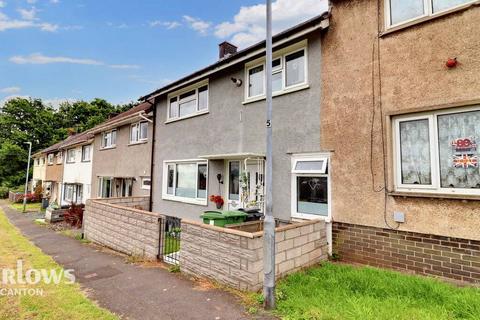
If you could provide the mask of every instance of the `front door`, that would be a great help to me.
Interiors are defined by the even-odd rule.
[[[264,169],[263,160],[259,161],[247,162],[244,177],[246,187],[243,188],[242,197],[244,203],[244,207],[249,208],[257,208],[263,211],[264,197]]]
[[[241,208],[257,208],[263,211],[264,197],[264,164],[263,160],[246,160],[231,160],[226,163],[227,168],[226,191],[227,196],[226,207],[227,210],[237,210]]]
[[[236,210],[242,207],[240,199],[240,182],[241,164],[241,160],[231,160],[227,162],[227,180],[226,185],[227,193],[226,191],[227,196],[226,207],[227,210]]]

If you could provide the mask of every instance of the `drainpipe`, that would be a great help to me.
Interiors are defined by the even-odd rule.
[[[153,108],[153,121],[149,119],[148,119],[152,124],[153,128],[152,129],[152,139],[151,156],[150,167],[151,165],[150,172],[150,194],[149,207],[149,211],[152,212],[153,208],[153,190],[154,182],[153,184],[154,178],[154,165],[155,143],[156,127],[157,109],[155,101],[156,103],[156,98],[154,97],[152,102],[151,102],[147,100],[145,101],[151,104]]]

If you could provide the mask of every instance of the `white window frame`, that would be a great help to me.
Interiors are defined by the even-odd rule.
[[[53,165],[54,163],[54,153],[51,153],[47,155],[47,164],[49,165]]]
[[[141,177],[141,189],[146,190],[150,190],[151,188],[151,178],[149,177]],[[144,182],[146,181],[150,181],[150,185],[145,185]]]
[[[332,195],[331,180],[330,176],[331,168],[330,153],[313,153],[311,154],[293,154],[291,161],[291,214],[292,218],[304,219],[308,220],[317,219],[325,220],[327,222],[331,222],[332,212]],[[326,216],[317,215],[301,213],[297,211],[297,177],[327,177],[327,187],[328,215]],[[320,170],[295,170],[297,162],[302,162],[305,161],[324,161],[324,167]]]
[[[130,128],[130,134],[129,132],[130,140],[130,144],[136,144],[146,142],[148,139],[148,121],[139,121],[139,122],[132,124]],[[142,124],[147,124],[147,136],[143,138],[141,136],[141,128]],[[132,132],[135,127],[136,129],[136,138],[135,136],[133,141],[132,139]]]
[[[273,53],[272,62],[280,58],[280,66],[272,69],[272,75],[277,73],[282,72],[282,89],[273,92],[273,96],[276,96],[307,88],[309,83],[308,66],[308,42],[305,40],[291,46],[277,51]],[[266,66],[264,58],[251,61],[245,65],[245,91],[244,89],[245,102],[249,102],[259,100],[265,98],[266,84]],[[286,57],[301,51],[304,51],[304,57],[305,61],[304,66],[304,71],[305,77],[304,82],[292,85],[287,87],[286,82]],[[263,93],[253,96],[249,96],[250,81],[249,74],[250,70],[258,67],[263,65]]]
[[[423,0],[424,14],[420,16],[416,17],[394,24],[392,24],[391,19],[391,0],[385,0],[384,5],[385,26],[386,30],[394,28],[414,22],[418,20],[422,20],[423,18],[430,17],[435,17],[443,15],[449,12],[452,12],[469,6],[479,0],[472,0],[466,3],[451,7],[434,13],[433,10],[433,4],[432,0]]]
[[[394,189],[396,192],[417,193],[445,194],[468,195],[480,195],[480,189],[454,188],[442,188],[440,184],[440,164],[439,157],[438,136],[437,117],[440,115],[454,114],[472,111],[480,111],[480,106],[472,107],[459,107],[452,109],[440,110],[428,112],[424,112],[413,115],[412,114],[396,116],[392,118],[393,130],[393,149],[395,153],[393,157],[394,179]],[[401,167],[400,140],[400,122],[419,120],[429,118],[429,128],[430,142],[432,185],[424,185],[402,184]]]
[[[116,146],[116,140],[117,128],[106,131],[105,130],[102,134],[101,148],[104,149],[108,149],[115,148]],[[105,145],[105,136],[108,134],[110,134],[110,145],[108,146]],[[113,144],[113,138],[112,140],[113,134],[115,131],[115,141]]]
[[[188,160],[168,160],[163,162],[163,170],[162,193],[162,199],[167,200],[182,202],[186,203],[199,205],[206,206],[208,205],[208,196],[209,174],[209,165],[208,160],[200,159],[190,159]],[[196,176],[195,183],[196,189],[195,193],[197,198],[189,198],[177,196],[175,195],[176,189],[176,172],[178,164],[196,164]],[[199,165],[207,165],[207,183],[206,198],[198,198],[198,169]],[[168,183],[168,166],[173,164],[174,168],[173,195],[167,193]]]
[[[167,118],[166,123],[171,122],[193,117],[204,114],[209,112],[210,94],[210,89],[208,80],[205,80],[177,91],[168,94],[167,99]],[[180,116],[180,106],[181,102],[183,103],[187,102],[196,100],[196,111],[188,115]],[[207,85],[207,106],[205,109],[199,110],[199,89]],[[171,100],[176,98],[177,104],[177,117],[171,117],[170,114]],[[195,94],[191,97],[185,98],[180,101],[180,96],[191,91],[195,91]]]
[[[106,198],[111,198],[113,194],[113,184],[114,180],[113,177],[98,177],[98,186],[99,184],[98,192],[97,196],[100,198],[104,198],[103,195],[103,180],[110,180],[110,193],[108,197]]]
[[[61,151],[60,150],[57,154],[57,164],[62,164],[63,162],[63,152]]]
[[[67,150],[66,162],[67,164],[71,164],[76,162],[76,148],[72,148]],[[73,152],[73,161],[71,160],[71,156]]]
[[[83,145],[81,148],[81,162],[90,162],[92,158],[92,145]],[[84,149],[88,147],[89,149],[89,155],[88,159],[85,159],[85,154]]]

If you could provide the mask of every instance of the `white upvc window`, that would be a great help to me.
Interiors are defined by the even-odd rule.
[[[171,200],[202,205],[207,205],[208,168],[208,162],[205,160],[182,160],[180,161],[168,161],[164,162],[163,187],[163,199]]]
[[[303,219],[325,219],[329,220],[331,217],[331,194],[329,170],[329,154],[320,154],[297,154],[292,156],[292,165],[291,176],[292,174],[291,191],[292,196],[291,203],[291,207],[292,217]]]
[[[168,95],[168,104],[167,121],[177,120],[190,117],[208,112],[209,102],[209,89],[208,82],[202,82]]]
[[[142,121],[131,125],[130,132],[130,143],[133,144],[143,142],[147,140],[148,134],[148,122],[146,121]]]
[[[460,108],[409,115],[398,116],[393,118],[395,186],[395,191],[404,192],[453,194],[468,195],[480,195],[480,181],[479,160],[480,156],[477,145],[480,134],[480,107],[474,107]]]
[[[61,151],[57,153],[57,164],[62,164],[63,162],[63,152]]]
[[[47,159],[48,165],[53,165],[54,163],[54,153],[50,153],[52,154],[48,154]]]
[[[446,12],[461,8],[476,0],[385,0],[385,20],[387,28],[391,28],[417,20],[424,17],[439,15]]]
[[[117,131],[118,130],[115,129],[111,130],[103,132],[102,137],[102,148],[112,148],[116,146],[116,135]]]
[[[91,152],[92,146],[90,145],[86,145],[82,146],[82,162],[87,162],[91,161]]]
[[[141,177],[141,189],[148,190],[150,190],[151,186],[151,178],[149,177]]]
[[[75,163],[76,161],[76,149],[74,148],[67,150],[67,157],[66,162],[69,163]]]
[[[64,187],[64,201],[71,203],[82,203],[83,194],[83,190],[82,185],[76,184],[65,184]]]
[[[113,178],[111,177],[99,177],[98,180],[98,197],[103,198],[108,198],[112,197],[113,191]]]
[[[272,90],[274,95],[285,93],[308,85],[308,70],[307,47],[302,42],[302,46],[294,45],[292,49],[284,49],[274,53],[272,61]],[[266,82],[265,71],[265,61],[261,63],[247,64],[245,77],[246,81],[245,91],[246,101],[259,98],[263,98],[265,95]]]

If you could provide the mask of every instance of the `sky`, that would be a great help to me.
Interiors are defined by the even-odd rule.
[[[16,96],[40,98],[55,107],[62,101],[90,100],[94,98],[103,98],[115,104],[128,103],[183,76],[215,62],[218,58],[218,44],[226,39],[242,49],[265,38],[265,1],[261,0],[32,0],[0,0],[0,106],[8,99]],[[327,11],[326,0],[273,0],[273,22],[274,33],[278,32]]]

